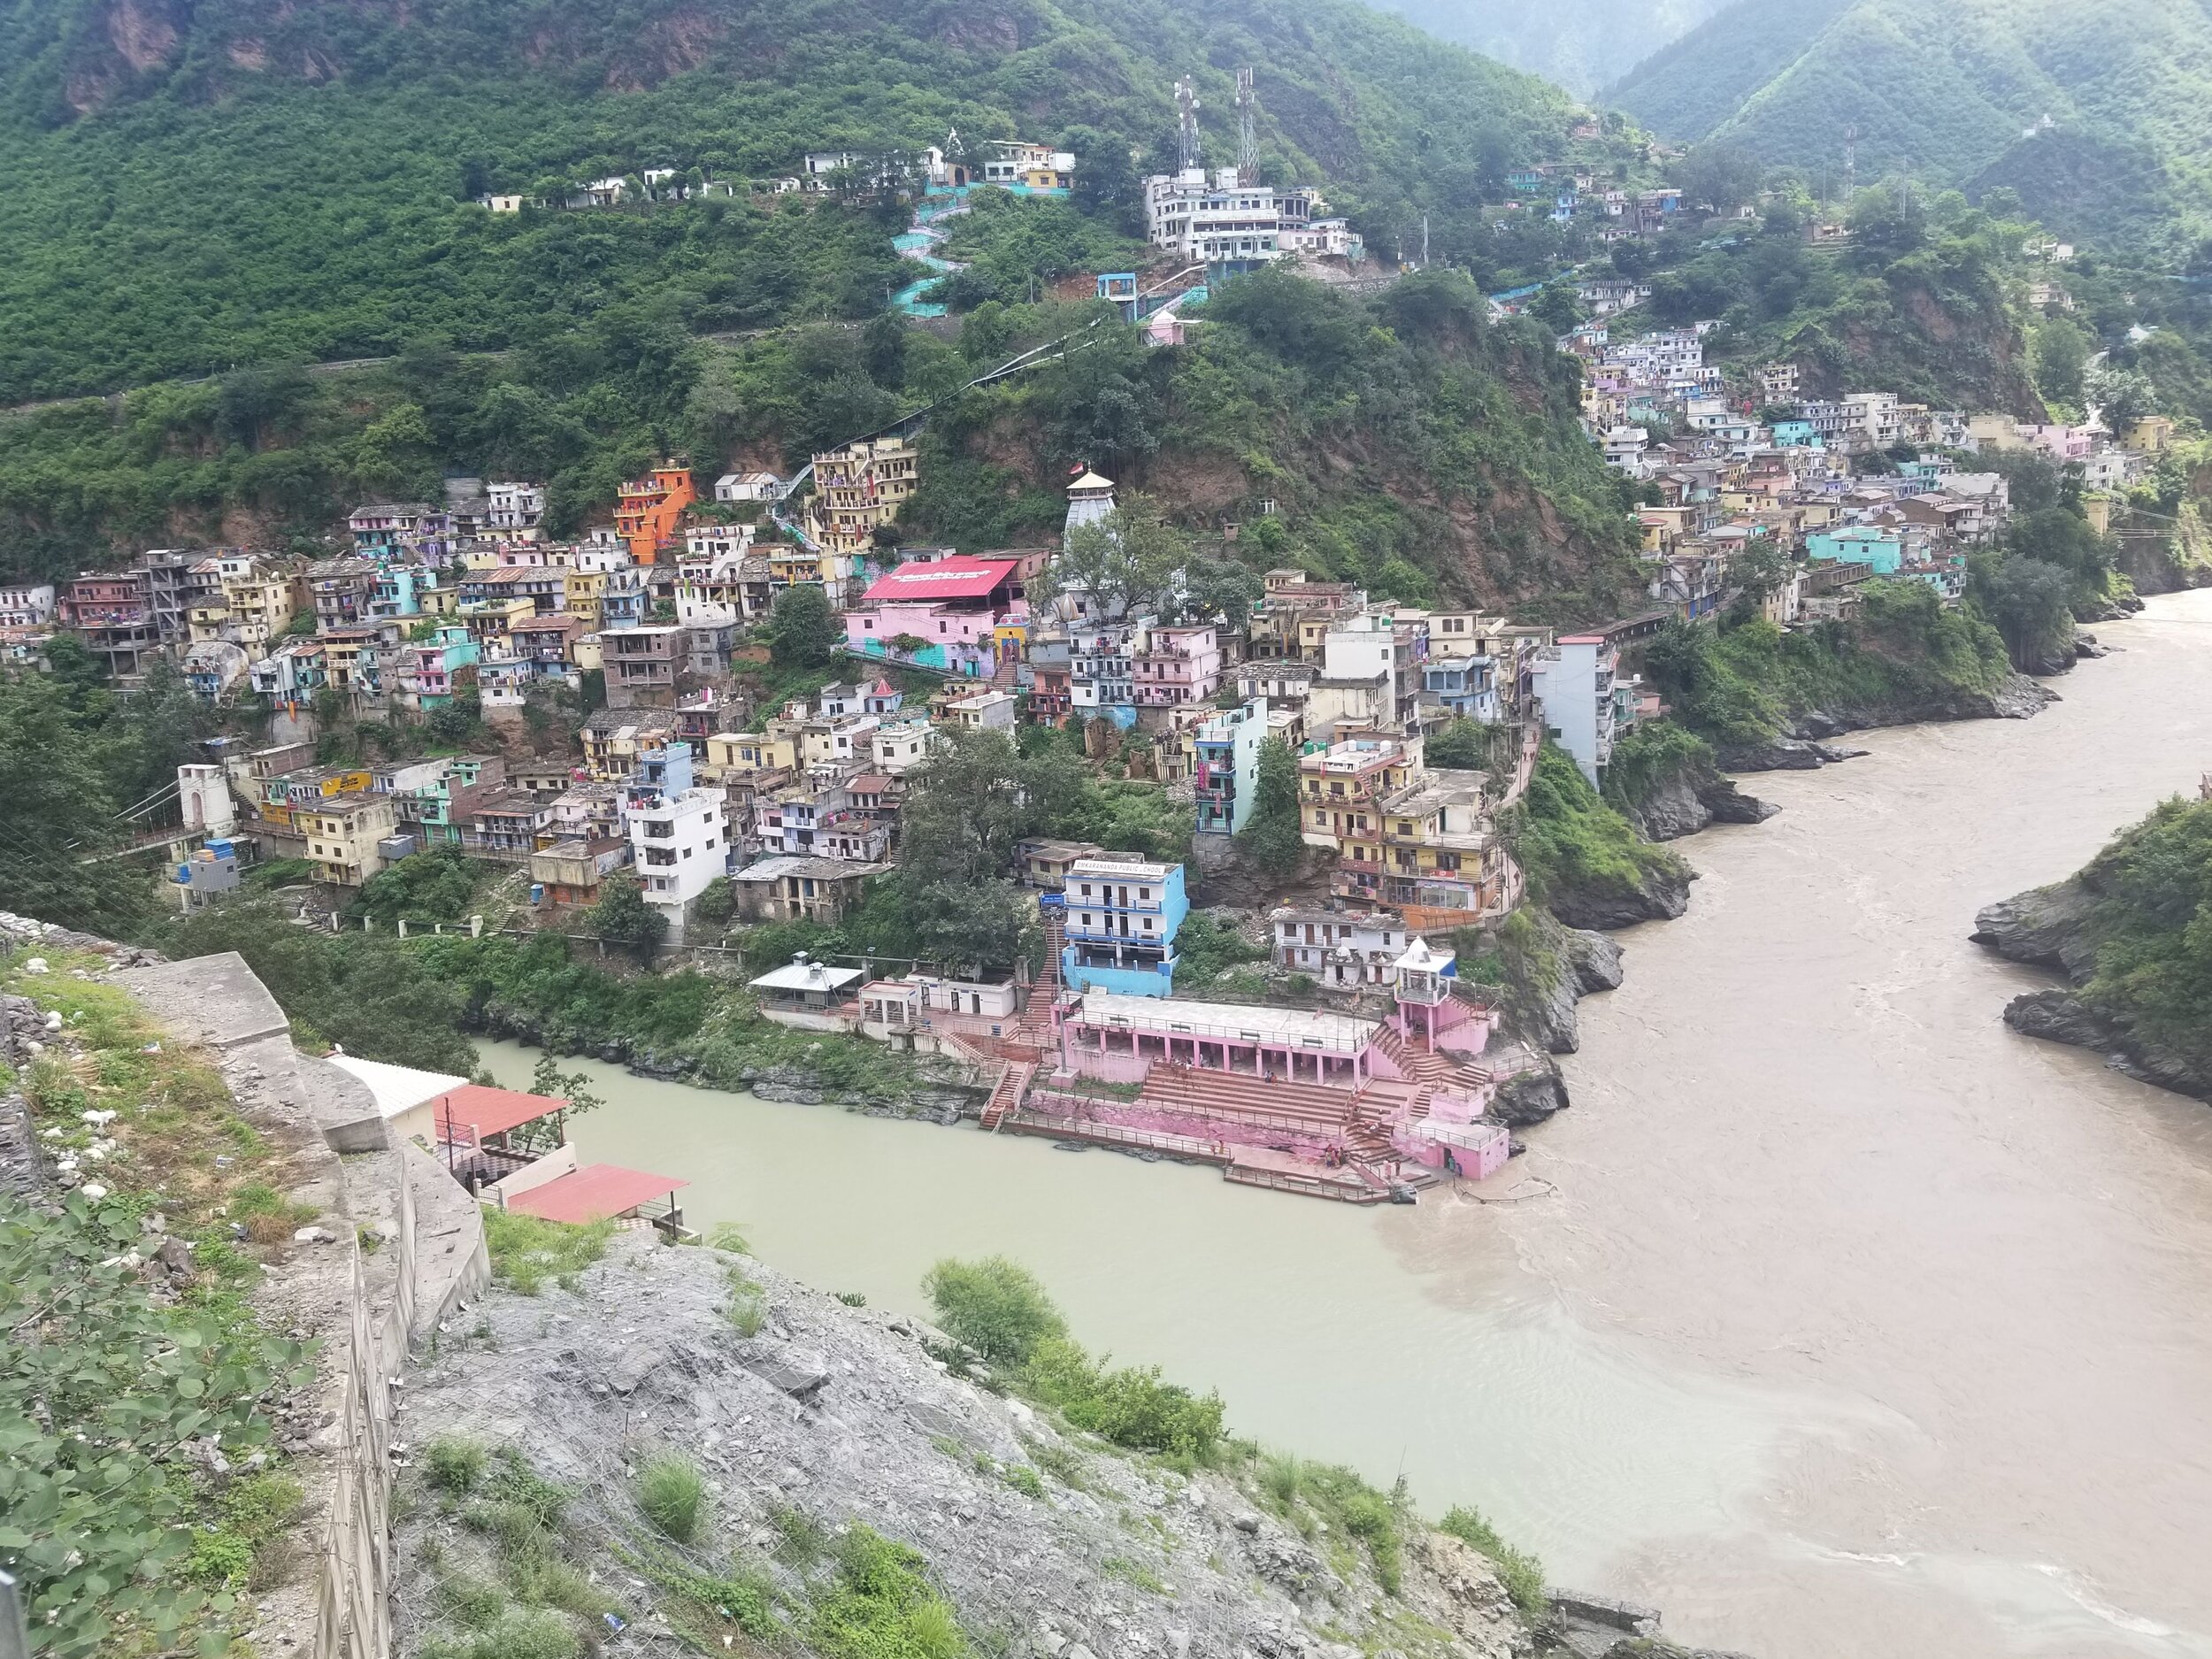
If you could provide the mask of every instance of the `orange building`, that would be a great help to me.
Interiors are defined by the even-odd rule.
[[[696,499],[689,468],[664,462],[648,479],[622,483],[615,515],[615,531],[626,541],[634,558],[641,564],[653,564],[658,546],[673,536],[684,511]]]

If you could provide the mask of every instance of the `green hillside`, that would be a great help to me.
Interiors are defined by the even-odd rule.
[[[1609,98],[1655,131],[1680,141],[1733,143],[1812,176],[1840,180],[1847,128],[1855,124],[1860,180],[1902,172],[1936,183],[2015,188],[2030,212],[2062,234],[2123,238],[2139,247],[2174,250],[2212,219],[2212,18],[2201,5],[2162,0],[2110,0],[2091,6],[2055,0],[1955,0],[1939,7],[1914,0],[1741,0],[1611,88]]]
[[[1564,149],[1567,100],[1555,89],[1344,0],[1233,0],[1196,10],[1158,0],[1099,0],[1064,10],[1046,0],[370,0],[361,4],[261,0],[20,0],[0,18],[0,152],[12,183],[0,200],[0,403],[93,392],[271,359],[380,356],[433,334],[464,350],[530,346],[626,301],[664,306],[692,333],[751,328],[795,317],[865,316],[902,274],[885,227],[862,209],[708,202],[623,211],[492,217],[465,198],[664,165],[736,178],[794,173],[804,150],[930,144],[956,125],[970,145],[1014,134],[1171,156],[1174,78],[1197,78],[1211,157],[1233,157],[1231,92],[1238,65],[1258,69],[1263,157],[1274,177],[1324,183],[1371,237],[1386,243],[1429,214],[1444,247],[1470,241],[1484,157],[1531,160]]]
[[[1550,4],[1533,6],[1508,0],[1371,0],[1433,35],[1550,80],[1586,98],[1711,15],[1724,0],[1555,0]]]

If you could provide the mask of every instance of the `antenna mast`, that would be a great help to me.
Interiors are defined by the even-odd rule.
[[[1186,173],[1200,165],[1201,149],[1196,114],[1200,106],[1192,81],[1187,76],[1178,81],[1175,86],[1176,101],[1179,112],[1179,168]]]
[[[1859,132],[1855,123],[1847,127],[1844,154],[1844,203],[1847,209],[1855,187],[1855,148]]]
[[[1258,183],[1255,122],[1256,105],[1254,70],[1248,66],[1239,70],[1235,101],[1239,119],[1238,181],[1240,187],[1250,188]]]

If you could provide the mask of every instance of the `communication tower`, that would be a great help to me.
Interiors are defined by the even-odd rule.
[[[1253,68],[1248,66],[1239,70],[1235,99],[1239,122],[1238,180],[1240,187],[1250,188],[1258,183],[1256,131],[1256,99]]]
[[[1179,168],[1187,172],[1200,166],[1201,148],[1196,113],[1200,106],[1194,83],[1187,76],[1176,82],[1175,93],[1179,116]]]

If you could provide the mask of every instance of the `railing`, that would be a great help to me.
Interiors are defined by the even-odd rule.
[[[1193,1022],[1174,1022],[1164,1026],[1132,1025],[1118,1016],[1095,1021],[1087,1017],[1072,1023],[1077,1030],[1146,1036],[1165,1041],[1171,1038],[1205,1038],[1233,1042],[1238,1045],[1278,1048],[1298,1052],[1325,1052],[1355,1056],[1363,1051],[1373,1041],[1371,1035],[1356,1042],[1339,1038],[1311,1036],[1267,1035],[1256,1031]]]

